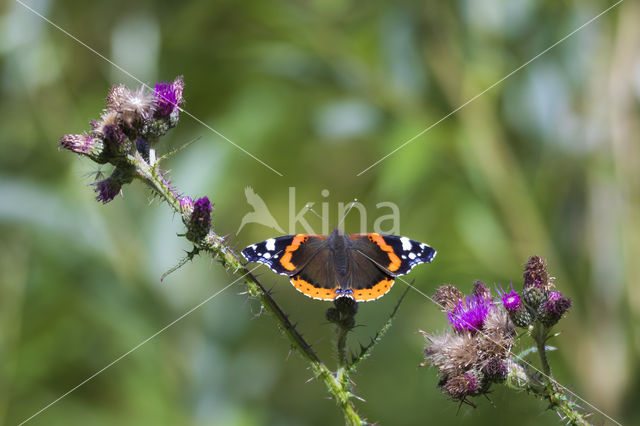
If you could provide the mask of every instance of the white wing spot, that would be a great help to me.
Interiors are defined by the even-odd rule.
[[[275,242],[276,242],[274,238],[272,238],[265,241],[266,245],[266,249],[270,251],[274,251],[275,249]]]
[[[411,241],[409,238],[405,237],[401,237],[400,240],[402,244],[402,249],[405,251],[410,251],[412,247]]]
[[[420,246],[420,248],[424,250],[427,246],[425,245],[427,244],[421,243]]]
[[[409,258],[412,260],[416,258],[416,254],[412,252],[410,253],[409,254]]]
[[[401,255],[401,257],[402,259],[406,259],[406,255],[402,254],[404,255]]]
[[[271,254],[267,252],[264,254],[264,258],[266,259],[270,259],[271,258]]]
[[[251,249],[255,251],[257,249],[257,245],[255,244],[254,244],[250,246]]]

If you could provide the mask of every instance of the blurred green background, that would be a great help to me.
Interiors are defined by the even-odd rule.
[[[289,220],[289,186],[296,189],[296,213],[306,202],[327,203],[330,223],[338,223],[337,204],[357,198],[367,207],[367,228],[386,211],[375,206],[387,200],[400,207],[400,234],[432,244],[439,252],[434,264],[417,268],[407,277],[428,295],[445,282],[469,291],[473,280],[521,286],[522,263],[533,253],[547,258],[558,287],[575,301],[550,360],[558,380],[623,424],[640,424],[640,292],[640,155],[639,151],[640,43],[640,5],[632,0],[624,2],[361,176],[356,174],[466,102],[614,3],[603,1],[465,0],[453,1],[292,1],[94,2],[30,0],[27,4],[149,85],[184,74],[186,109],[284,175],[280,177],[187,116],[159,145],[160,153],[199,137],[200,141],[169,161],[173,182],[185,194],[210,197],[215,203],[214,227],[238,248],[277,235],[277,230],[249,223],[236,235],[242,217],[250,210],[243,188],[253,186],[285,231]],[[180,220],[138,183],[125,187],[123,196],[106,205],[97,204],[90,184],[104,168],[56,148],[62,134],[87,131],[89,119],[98,117],[109,87],[120,82],[136,88],[138,83],[13,0],[0,5],[0,424],[21,422],[235,279],[215,262],[202,256],[161,282],[158,278],[191,248],[175,235],[184,230]],[[221,294],[33,419],[30,424],[340,425],[342,416],[320,382],[305,383],[312,373],[276,328],[238,284]],[[438,332],[447,329],[446,319],[428,299],[410,291],[390,332],[356,376],[359,413],[382,425],[453,424],[531,425],[559,423],[542,401],[498,387],[474,409],[451,402],[438,390],[435,368],[418,368],[424,342],[417,329]],[[333,330],[323,317],[330,304],[302,297],[286,280],[261,268],[261,277],[322,357],[333,367]],[[392,309],[405,286],[399,283],[384,299],[359,306],[359,327],[351,343],[366,342]],[[359,232],[359,216],[353,213],[346,221],[346,232]],[[304,217],[319,231],[321,222],[309,213]]]

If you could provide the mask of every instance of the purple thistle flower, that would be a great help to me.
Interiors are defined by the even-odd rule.
[[[59,142],[61,148],[70,150],[78,154],[93,157],[98,157],[102,152],[104,148],[103,142],[99,139],[86,134],[69,134],[62,137]]]
[[[184,85],[182,77],[177,77],[172,83],[160,82],[155,85],[153,96],[155,104],[155,116],[159,118],[163,118],[167,117],[177,109],[183,101],[183,93]]]
[[[111,201],[121,192],[122,186],[120,181],[111,177],[105,179],[96,183],[94,189],[98,194],[96,199],[104,204],[105,204]]]
[[[513,313],[518,311],[522,305],[521,299],[517,292],[513,288],[513,284],[511,284],[511,289],[508,293],[501,289],[502,290],[500,295],[503,305],[508,312]]]
[[[200,198],[195,202],[188,226],[189,229],[187,235],[190,240],[202,239],[209,231],[211,224],[211,215],[213,208],[207,196]]]
[[[467,330],[473,332],[480,330],[483,326],[486,319],[493,307],[491,298],[482,297],[477,295],[467,296],[464,300],[460,300],[452,312],[447,313],[448,320],[455,330],[460,331]]]

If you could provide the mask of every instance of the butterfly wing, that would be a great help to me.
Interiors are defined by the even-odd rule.
[[[309,297],[319,300],[333,301],[340,292],[339,278],[336,271],[335,265],[334,252],[325,245],[318,250],[315,254],[298,273],[291,277],[290,281],[297,290]]]
[[[352,243],[351,248],[385,270],[392,277],[408,274],[416,265],[423,263],[430,263],[436,255],[436,251],[428,245],[408,238],[385,234],[371,233],[364,234],[351,234],[349,237]]]
[[[249,246],[241,252],[247,261],[262,263],[268,266],[273,271],[279,274],[290,276],[297,274],[309,261],[315,257],[317,253],[325,244],[327,237],[322,235],[297,234],[272,238]]]
[[[393,285],[394,279],[392,275],[356,250],[348,250],[347,255],[350,259],[347,263],[348,267],[346,277],[346,283],[353,298],[357,301],[370,301],[375,300],[381,297],[389,291]]]

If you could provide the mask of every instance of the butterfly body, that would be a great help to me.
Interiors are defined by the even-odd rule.
[[[289,235],[271,239],[251,245],[242,251],[243,256],[250,262],[259,262],[267,265],[276,273],[288,276],[294,287],[304,294],[315,299],[332,301],[339,297],[350,297],[358,301],[375,300],[388,292],[393,284],[396,276],[405,275],[418,264],[431,262],[437,251],[425,244],[403,237],[375,233],[353,234],[346,235],[337,228],[329,236],[306,234]]]

